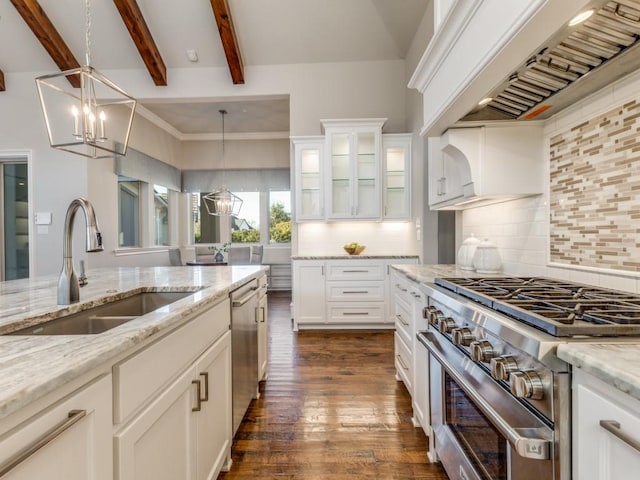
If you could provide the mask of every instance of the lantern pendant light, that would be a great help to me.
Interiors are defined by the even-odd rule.
[[[91,66],[90,50],[91,17],[90,0],[85,0],[85,29],[86,65],[73,69],[41,76],[35,79],[51,147],[91,158],[104,158],[126,154],[127,148],[137,101]],[[79,77],[79,91],[71,86],[66,78]]]
[[[243,202],[241,198],[229,191],[224,184],[225,174],[225,161],[224,138],[225,129],[224,128],[224,117],[228,112],[222,108],[219,112],[222,118],[222,171],[223,183],[221,188],[210,193],[204,196],[203,200],[208,213],[215,216],[238,216]]]

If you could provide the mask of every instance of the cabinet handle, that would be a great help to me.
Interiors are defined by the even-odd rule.
[[[399,355],[400,354],[396,355],[398,362],[404,370],[409,370],[409,369],[404,362],[401,356]]]
[[[266,316],[265,307],[259,307],[262,313],[260,322],[263,323],[265,322],[266,318]]]
[[[191,384],[196,384],[197,392],[196,398],[197,402],[197,406],[196,407],[192,407],[192,412],[202,411],[201,410],[201,384],[200,380],[192,380]]]
[[[632,437],[627,433],[622,430],[620,423],[614,420],[600,420],[600,426],[631,447],[640,453],[640,441]]]
[[[346,316],[354,316],[369,315],[369,312],[344,312],[343,315]]]
[[[343,270],[343,273],[369,273],[369,270]]]
[[[367,291],[343,291],[344,294],[365,294],[370,293]]]
[[[203,401],[208,401],[209,399],[209,387],[208,372],[203,372],[199,374],[204,378],[204,398],[200,399]]]
[[[72,410],[68,412],[68,418],[64,420],[47,432],[41,437],[11,457],[4,463],[0,467],[0,477],[4,476],[16,467],[22,463],[42,448],[51,442],[76,423],[86,416],[87,410]]]
[[[400,322],[402,324],[405,326],[409,326],[410,324],[406,322],[400,314],[397,314],[396,317]]]
[[[324,276],[325,272],[325,269],[323,264],[321,267],[321,276]]]

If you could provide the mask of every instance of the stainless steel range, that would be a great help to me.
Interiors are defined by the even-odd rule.
[[[557,345],[564,342],[637,340],[634,336],[640,335],[640,296],[618,291],[544,278],[495,277],[491,278],[438,278],[422,287],[428,300],[423,313],[429,324],[428,330],[417,335],[429,352],[431,419],[437,454],[451,479],[472,480],[567,480],[571,478],[571,395],[569,366],[555,355]]]

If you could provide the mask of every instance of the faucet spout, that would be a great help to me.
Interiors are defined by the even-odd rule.
[[[79,281],[73,266],[72,253],[73,224],[77,210],[81,208],[84,212],[86,224],[86,252],[95,252],[103,250],[102,237],[98,227],[97,221],[92,204],[86,199],[79,197],[72,201],[67,210],[65,219],[63,243],[63,266],[58,281],[58,289],[57,293],[58,305],[66,305],[79,302]]]

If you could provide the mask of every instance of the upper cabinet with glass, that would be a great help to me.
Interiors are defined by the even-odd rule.
[[[294,151],[295,197],[295,215],[297,221],[314,220],[324,220],[324,190],[323,186],[324,162],[324,136],[313,136],[311,137],[293,137],[292,142]]]
[[[410,218],[411,193],[410,187],[411,145],[411,134],[386,134],[382,136],[383,154],[383,220],[406,220]]]
[[[326,189],[326,219],[381,219],[381,147],[382,127],[386,119],[367,119],[363,120],[321,120],[325,133],[325,146],[327,154]]]

